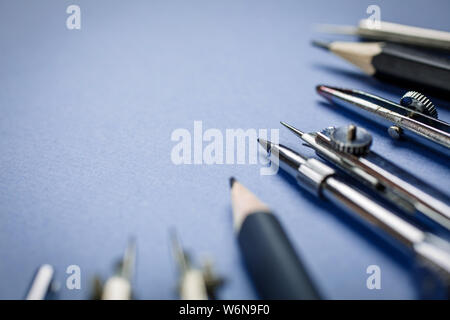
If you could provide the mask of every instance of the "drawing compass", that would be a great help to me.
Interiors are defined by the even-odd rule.
[[[94,277],[94,290],[92,298],[95,300],[132,300],[133,296],[132,289],[132,281],[134,274],[136,255],[136,244],[134,239],[131,239],[128,244],[122,259],[118,262],[116,274],[109,278],[103,283],[99,277]]]
[[[370,94],[362,91],[350,89],[343,89],[321,85],[317,86],[318,93],[330,101],[351,111],[356,112],[364,117],[369,118],[386,127],[390,136],[396,139],[404,137],[411,139],[436,150],[450,157],[450,124],[438,119],[438,114],[436,109],[432,102],[426,97],[418,92],[412,91],[407,92],[401,99],[399,104],[375,95]]]
[[[411,173],[400,168],[385,158],[370,150],[372,139],[371,135],[363,128],[352,125],[338,128],[330,127],[321,132],[305,133],[285,123],[280,122],[298,136],[321,157],[355,178],[395,205],[421,222],[430,222],[435,225],[436,223],[450,231],[450,197],[416,177]]]

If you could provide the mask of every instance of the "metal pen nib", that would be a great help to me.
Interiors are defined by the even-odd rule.
[[[401,104],[396,103],[372,94],[357,90],[347,89],[343,89],[321,85],[318,85],[316,89],[319,94],[331,102],[348,109],[374,121],[386,127],[390,136],[393,138],[398,139],[404,136],[450,157],[450,124],[437,119],[437,113],[436,109],[429,99],[417,92],[411,91],[407,92],[401,99]]]
[[[370,151],[371,135],[362,128],[353,126],[359,140],[359,146],[353,141],[344,140],[344,136],[349,127],[329,128],[321,132],[299,134],[300,130],[282,122],[282,124],[303,140],[307,145],[315,150],[318,155],[330,162],[372,189],[377,193],[416,219],[419,223],[433,222],[450,231],[450,197],[432,187],[412,174],[400,168],[393,163],[374,152]]]
[[[346,208],[349,212],[367,226],[376,232],[381,232],[391,238],[398,240],[415,254],[417,262],[426,261],[428,266],[442,276],[448,286],[450,278],[450,248],[448,242],[425,232],[388,210],[370,198],[361,191],[335,176],[335,171],[330,167],[314,158],[307,158],[287,147],[259,139],[260,144],[265,147],[271,160],[275,159],[279,154],[280,168],[282,163],[287,163],[288,172],[296,179],[299,185],[305,188],[317,196],[330,200],[342,208]]]
[[[136,257],[136,243],[134,239],[130,240],[127,247],[122,261],[121,268],[120,272],[121,276],[131,281],[132,277],[133,277],[135,265]]]
[[[172,252],[178,266],[182,273],[185,273],[190,267],[190,262],[189,258],[187,254],[182,248],[177,235],[175,231],[172,231],[170,236],[171,238]]]
[[[178,288],[180,298],[184,300],[202,300],[215,299],[216,289],[223,284],[224,280],[213,272],[213,268],[211,260],[206,260],[202,269],[192,267],[190,259],[188,254],[182,247],[174,230],[171,233],[172,252],[180,271],[180,278]]]
[[[103,286],[101,294],[101,300],[132,300],[132,279],[134,272],[136,256],[136,244],[133,238],[129,242],[119,266],[119,269],[116,275],[113,276],[108,279]]]

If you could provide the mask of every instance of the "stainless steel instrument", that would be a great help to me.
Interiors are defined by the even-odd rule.
[[[411,91],[402,96],[401,105],[377,96],[362,91],[349,89],[342,89],[320,85],[316,87],[318,93],[330,101],[377,122],[388,128],[388,132],[391,137],[398,139],[404,136],[436,150],[450,157],[450,124],[437,119],[437,113],[436,109],[429,99],[417,92]]]
[[[370,150],[372,139],[371,135],[364,129],[354,126],[336,128],[332,127],[321,132],[305,133],[283,122],[281,123],[299,137],[320,156],[371,188],[377,193],[420,221],[424,222],[431,220],[450,231],[450,197],[429,185],[412,174],[400,168],[385,158]]]

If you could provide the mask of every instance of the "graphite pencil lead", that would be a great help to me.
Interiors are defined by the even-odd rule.
[[[328,50],[330,50],[330,44],[331,43],[322,41],[314,40],[311,42],[313,46],[321,48]]]
[[[301,138],[303,135],[305,133],[300,130],[282,121],[280,121],[280,123],[291,131],[295,134]]]
[[[235,178],[234,177],[230,177],[229,181],[230,187],[231,188],[232,188],[235,181]]]
[[[260,212],[265,212],[270,213],[270,208],[260,200],[251,192],[241,184],[235,179],[233,185],[231,189],[231,198],[233,214],[234,227],[236,231],[239,231],[241,226],[243,222],[247,216],[253,213]]]

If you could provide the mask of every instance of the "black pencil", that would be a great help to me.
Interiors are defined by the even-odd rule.
[[[430,92],[446,96],[450,93],[450,59],[444,57],[431,52],[396,44],[379,42],[368,42],[364,43],[352,42],[334,42],[326,43],[317,41],[313,41],[314,45],[328,50],[355,65],[368,75],[404,85],[410,86],[410,89],[414,89],[423,90],[424,86]]]
[[[259,295],[263,299],[284,299],[288,300],[303,299],[311,300],[321,298],[305,268],[298,256],[277,218],[271,213],[270,209],[248,190],[232,177],[230,181],[234,225],[238,236],[238,241],[244,261]]]

